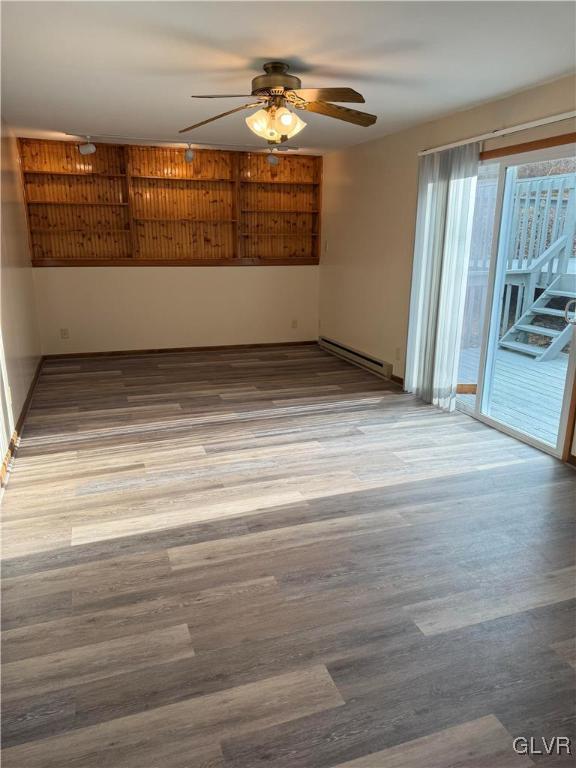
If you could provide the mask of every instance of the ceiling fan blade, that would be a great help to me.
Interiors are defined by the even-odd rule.
[[[362,112],[345,107],[319,101],[320,102],[309,102],[304,107],[305,110],[320,114],[355,124],[361,126],[368,127],[376,123],[377,117],[368,113]]]
[[[339,102],[364,103],[365,99],[360,93],[351,88],[342,87],[328,88],[312,88],[298,89],[293,91],[297,96],[307,101],[320,101]]]
[[[220,94],[218,95],[191,95],[191,98],[209,99],[222,98],[251,98],[253,94]]]
[[[260,102],[254,103],[246,104],[202,121],[179,131],[179,133],[184,133],[199,127],[217,120],[221,118],[240,111],[258,106],[260,106]]]

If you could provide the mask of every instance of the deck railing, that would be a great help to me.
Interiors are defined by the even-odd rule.
[[[507,269],[528,268],[553,243],[563,234],[574,233],[576,209],[575,173],[545,177],[539,177],[527,179],[516,179],[511,212],[510,237],[507,246]],[[497,183],[495,179],[478,179],[470,259],[470,271],[487,271],[489,267],[493,237],[493,221]],[[566,259],[576,255],[573,247],[571,252],[566,252]]]
[[[533,302],[539,289],[545,288],[559,275],[576,272],[576,173],[532,178],[508,178],[509,183],[514,183],[508,211],[503,213],[509,220],[508,241],[505,245],[506,273],[502,305],[501,334],[505,332]],[[477,186],[462,342],[464,347],[477,346],[480,342],[482,332],[481,323],[486,296],[487,281],[491,255],[497,185],[496,178],[479,178]]]
[[[528,269],[540,258],[543,253],[563,235],[573,235],[576,207],[575,173],[560,175],[516,180],[511,215],[510,238],[507,249],[508,255],[507,263],[508,269]],[[564,258],[558,266],[560,272],[564,273],[568,257],[575,254],[572,247],[571,255],[567,248]]]

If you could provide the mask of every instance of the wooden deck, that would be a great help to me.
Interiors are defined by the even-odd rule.
[[[555,445],[562,406],[567,366],[567,355],[563,354],[551,361],[539,362],[528,356],[501,348],[497,353],[494,374],[494,384],[491,409],[488,415],[510,427],[551,445]],[[461,383],[477,383],[479,349],[467,349],[462,352],[460,363],[460,374],[459,378]],[[475,395],[459,395],[457,402],[473,409],[475,400]]]

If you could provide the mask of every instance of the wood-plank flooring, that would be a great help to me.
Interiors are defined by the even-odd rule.
[[[45,362],[2,506],[3,548],[3,756],[3,768],[487,768],[569,765],[575,757],[514,754],[512,738],[569,736],[576,750],[575,547],[576,472],[555,460],[461,414],[446,414],[311,345],[53,360]]]

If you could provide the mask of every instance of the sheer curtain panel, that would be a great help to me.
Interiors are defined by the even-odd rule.
[[[453,410],[455,403],[459,348],[464,305],[472,226],[473,211],[480,144],[474,143],[421,157],[419,171],[418,203],[411,296],[405,387],[426,401],[446,410]]]

